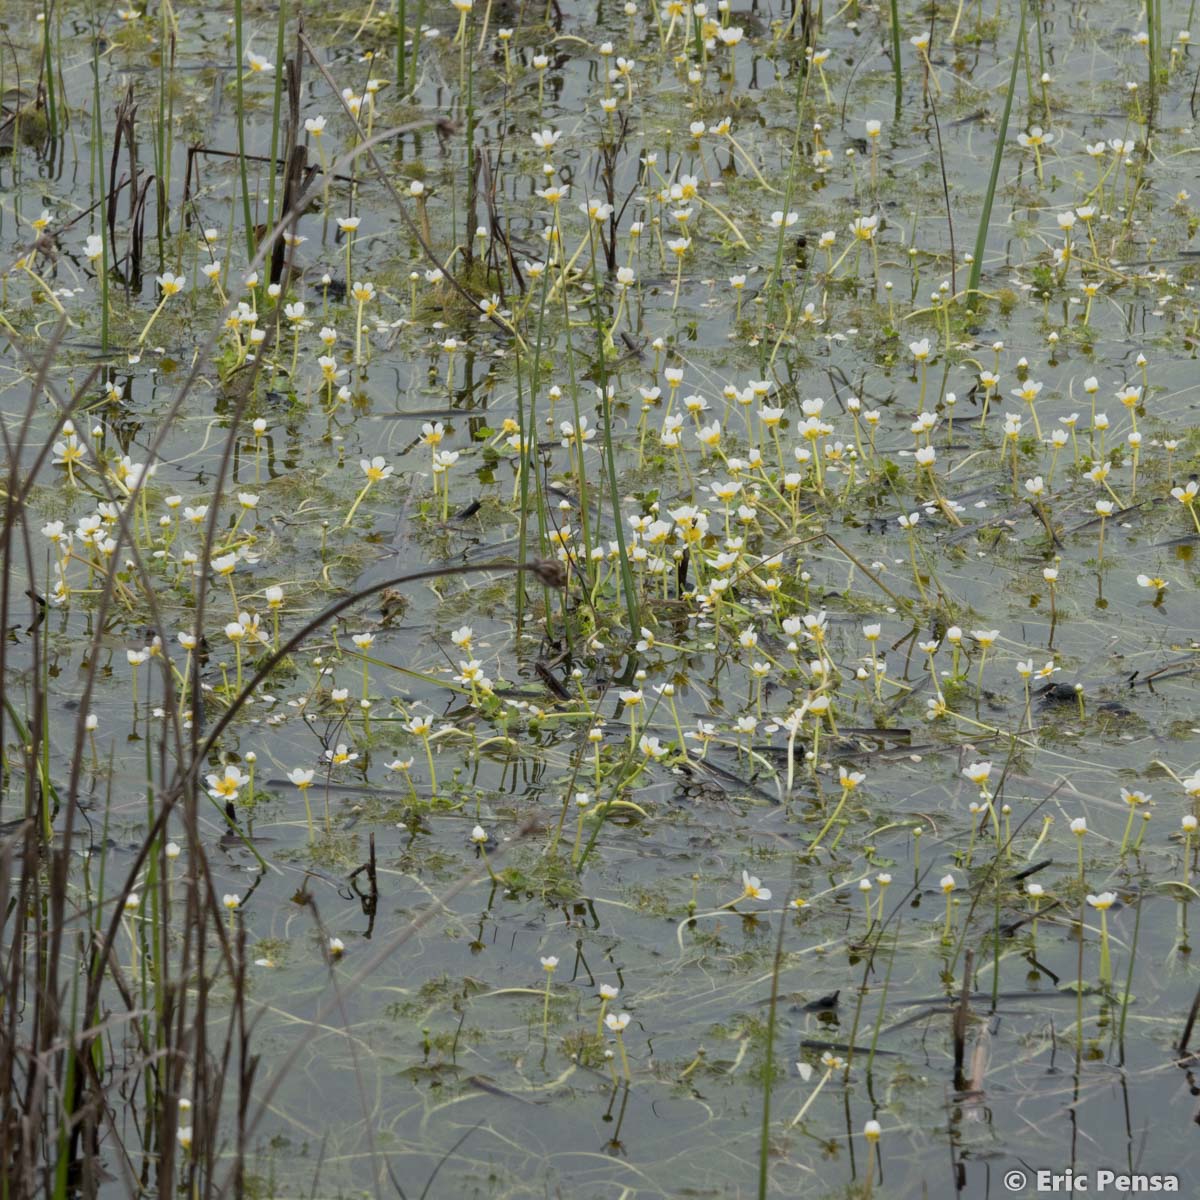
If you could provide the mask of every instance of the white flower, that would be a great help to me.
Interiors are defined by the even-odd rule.
[[[223,775],[209,774],[206,779],[211,797],[218,800],[223,799],[228,801],[237,800],[240,788],[248,781],[237,766],[229,765],[224,768]]]
[[[761,881],[758,877],[752,876],[747,872],[743,870],[742,878],[745,897],[764,901],[771,900],[771,890],[761,887]]]
[[[988,781],[992,771],[992,763],[987,761],[971,763],[963,769],[962,773],[970,781],[978,786],[984,786]]]
[[[1028,133],[1019,133],[1017,139],[1019,144],[1024,148],[1038,148],[1054,141],[1053,133],[1044,132],[1040,125],[1032,125]]]
[[[332,765],[346,765],[358,759],[358,753],[348,752],[346,744],[340,742],[335,749],[328,749],[324,752],[323,760]]]
[[[873,216],[856,218],[849,226],[850,232],[858,239],[864,241],[871,241],[876,233],[879,220],[878,216]]]
[[[663,757],[667,752],[666,747],[662,746],[659,737],[642,735],[639,740],[639,749],[648,758],[657,760]]]
[[[390,465],[386,464],[386,460],[381,456],[374,456],[371,460],[364,459],[360,460],[360,468],[370,481],[377,481],[386,479],[392,475],[394,468]]]

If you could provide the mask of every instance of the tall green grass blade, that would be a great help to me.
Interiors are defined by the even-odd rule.
[[[95,170],[99,236],[101,240],[101,251],[99,278],[101,313],[101,352],[106,355],[109,348],[109,262],[110,250],[106,214],[107,189],[103,158],[103,126],[100,101],[99,66],[100,51],[98,34],[94,32],[92,42],[93,109],[93,161]]]
[[[56,88],[56,80],[51,33],[53,13],[44,13],[42,22],[43,32],[43,76],[45,81],[48,134],[52,140],[58,135]]]
[[[534,467],[534,447],[537,430],[536,417],[536,401],[541,379],[541,358],[544,342],[546,309],[549,285],[549,271],[544,271],[542,277],[533,359],[528,379],[528,406],[522,401],[521,370],[523,355],[517,355],[516,366],[519,450],[518,456],[520,492],[518,561],[526,562],[528,549],[529,477]],[[545,509],[542,499],[540,474],[535,474],[536,510],[539,528],[539,553],[544,552],[546,542]],[[524,576],[519,574],[516,580],[516,628],[518,637],[522,631],[526,591]],[[546,616],[549,621],[550,609],[549,588],[546,592]]]
[[[639,598],[627,549],[616,469],[611,413],[612,399],[609,393],[608,368],[605,352],[606,330],[600,306],[601,290],[596,260],[594,223],[589,222],[589,237],[592,242],[592,255],[593,309],[597,333],[599,393],[603,416],[604,455],[611,498],[615,536],[617,544],[622,588],[631,637],[636,640],[641,624]]]
[[[406,0],[397,0],[397,36],[396,59],[396,82],[398,95],[404,96],[407,58],[405,47],[406,25]]]
[[[894,114],[895,120],[899,120],[902,112],[903,90],[899,15],[898,0],[890,0],[890,16],[893,72],[894,82]]]
[[[287,0],[280,0],[278,16],[275,58],[274,86],[268,191],[267,224],[270,229],[277,222],[276,205],[277,182],[280,164],[278,163],[280,132],[280,124],[284,69],[283,64],[285,31],[287,16]]]
[[[1016,45],[1014,49],[1010,77],[1000,122],[997,132],[997,139],[985,197],[975,242],[974,255],[967,291],[968,301],[978,291],[995,193],[1002,163],[1018,73],[1025,39],[1026,11],[1026,1],[1022,0],[1019,13],[1019,25]]]
[[[776,1033],[780,975],[782,967],[784,937],[789,911],[788,897],[785,895],[780,914],[780,922],[773,961],[772,983],[768,1014],[763,1071],[763,1096],[760,1133],[757,1191],[758,1200],[766,1200],[769,1183],[771,1096],[774,1079],[774,1046]]]
[[[235,28],[237,133],[239,168],[245,239],[248,261],[253,261],[255,254],[255,224],[252,218],[246,152],[244,89],[243,85],[245,54],[243,35],[243,0],[235,0],[234,20]]]

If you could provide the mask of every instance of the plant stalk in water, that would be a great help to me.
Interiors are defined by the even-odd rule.
[[[1000,121],[996,135],[996,144],[976,237],[973,260],[967,288],[967,302],[974,303],[973,299],[978,293],[994,199],[1002,163],[1018,73],[1025,40],[1026,10],[1026,0],[1021,0],[1018,18],[1019,25],[1016,44],[1014,50],[1009,82]]]

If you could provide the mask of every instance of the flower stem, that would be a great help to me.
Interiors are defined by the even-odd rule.
[[[349,526],[359,506],[369,490],[374,480],[369,479],[357,496],[346,517],[343,524],[343,529]]]

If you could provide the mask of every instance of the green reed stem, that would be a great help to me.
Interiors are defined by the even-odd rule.
[[[895,105],[894,111],[895,121],[901,118],[903,93],[899,10],[898,9],[898,0],[890,0],[890,18]]]
[[[1161,0],[1145,0],[1147,23],[1148,43],[1149,105],[1147,119],[1148,124],[1153,121],[1157,98],[1158,64],[1161,47],[1159,40],[1161,24]]]
[[[1077,1058],[1081,1058],[1083,1045],[1083,1000],[1084,978],[1083,974],[1084,952],[1084,933],[1087,908],[1085,900],[1081,894],[1080,901],[1080,911],[1078,919],[1077,953],[1076,1008],[1077,1025],[1076,1038],[1076,1046]]]
[[[160,9],[158,91],[157,100],[158,104],[157,123],[154,133],[153,144],[156,174],[156,186],[159,202],[156,206],[156,235],[158,243],[160,262],[162,258],[165,214],[169,201],[169,153],[167,142],[169,121],[168,112],[168,73],[173,47],[170,31],[170,5],[164,1]]]
[[[758,1200],[766,1200],[768,1192],[768,1171],[770,1156],[771,1093],[774,1075],[774,1046],[777,1024],[777,1014],[783,943],[788,914],[788,899],[785,895],[781,910],[772,971],[772,985],[767,1025],[763,1074],[763,1096],[758,1167]]]
[[[43,13],[43,77],[45,81],[47,126],[50,139],[56,138],[58,134],[56,87],[56,75],[54,67],[53,52],[51,35],[52,13]]]
[[[73,1193],[69,1185],[68,1168],[72,1165],[69,1150],[69,1122],[61,1121],[58,1130],[58,1154],[55,1170],[53,1196],[58,1200],[64,1200]],[[75,1095],[75,1085],[78,1056],[72,1045],[67,1054],[63,1092],[63,1096],[70,1097]],[[80,976],[77,971],[72,977],[70,1023],[68,1027],[72,1040],[78,1035],[78,1007]]]
[[[1018,35],[1013,57],[1009,83],[997,135],[996,144],[988,184],[976,237],[973,261],[967,289],[968,302],[972,295],[978,292],[987,240],[988,229],[1003,156],[1025,36],[1026,14],[1026,0],[1021,0]]]
[[[516,366],[519,450],[518,454],[520,497],[518,561],[526,561],[528,537],[529,474],[533,466],[533,445],[536,434],[536,402],[541,373],[541,358],[549,280],[549,269],[543,272],[533,359],[529,380],[529,397],[528,420],[522,398],[521,377],[522,355],[517,355]],[[541,493],[541,474],[535,476],[539,530],[539,552],[543,552],[546,542],[546,519]],[[525,583],[523,577],[518,576],[516,583],[516,628],[519,635],[523,625]],[[548,589],[543,589],[546,593],[546,619],[549,623],[550,605]]]
[[[106,199],[105,174],[102,149],[103,145],[103,129],[101,113],[99,75],[99,40],[94,35],[92,45],[93,103],[93,151],[97,168],[98,202],[98,226],[102,250],[99,275],[101,310],[101,353],[107,355],[109,346],[109,256],[110,250],[106,214]]]
[[[899,928],[897,928],[892,944],[884,979],[881,987],[879,1007],[866,1067],[866,1076],[870,1077],[876,1053],[877,1042],[882,1028],[890,981],[899,941]],[[882,909],[883,896],[880,896],[880,919],[881,925],[880,938],[882,938],[882,924],[884,920]]]
[[[604,453],[611,496],[614,529],[617,545],[622,586],[631,636],[635,638],[641,626],[639,600],[626,545],[616,469],[611,414],[612,399],[609,394],[607,364],[604,345],[606,332],[600,309],[600,288],[594,244],[594,222],[589,220],[589,239],[593,241],[591,258],[593,283],[594,315],[597,333],[597,360],[600,396],[604,423]]]
[[[396,59],[396,82],[398,95],[403,95],[405,86],[406,70],[405,38],[406,32],[406,0],[397,0],[397,36]]]
[[[1135,905],[1135,926],[1131,941],[1130,953],[1124,989],[1121,1002],[1121,1010],[1117,1033],[1118,1042],[1122,1049],[1122,1059],[1127,1012],[1132,995],[1132,982],[1139,938],[1142,909],[1142,904],[1140,898]]]
[[[790,163],[782,208],[785,215],[789,211],[795,186],[797,167],[801,160],[800,147],[800,137],[803,123],[800,118],[805,93],[804,82],[807,76],[804,72],[797,72],[795,104],[795,131],[790,158]],[[772,271],[763,289],[767,297],[766,323],[770,325],[775,319],[776,305],[780,292],[785,242],[787,234],[786,218],[780,225]],[[765,367],[768,348],[768,339],[764,338],[760,352],[760,369]]]
[[[254,222],[252,218],[246,153],[244,87],[243,0],[234,0],[235,52],[237,61],[235,66],[238,157],[245,237],[248,263],[255,259],[255,241]]]
[[[281,107],[284,69],[283,69],[285,29],[287,14],[287,0],[280,0],[279,5],[275,59],[272,125],[268,178],[267,227],[273,228],[277,220],[275,206],[277,184],[279,141],[281,122]]]

